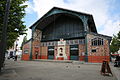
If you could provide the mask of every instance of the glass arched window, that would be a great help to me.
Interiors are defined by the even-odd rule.
[[[94,46],[99,46],[104,44],[103,41],[103,39],[101,38],[93,38],[95,39],[91,39],[91,45]]]

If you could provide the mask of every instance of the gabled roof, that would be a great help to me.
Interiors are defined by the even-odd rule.
[[[91,34],[95,36],[103,37],[107,39],[109,42],[110,43],[112,39],[112,37],[110,36],[105,35],[101,34],[96,33],[98,34],[92,32],[88,33]]]
[[[79,14],[88,15],[89,16],[91,15],[86,13],[80,12],[79,12],[71,10],[61,8],[55,7],[54,7],[50,10],[38,20],[31,26],[30,25],[30,30],[33,26],[34,28],[34,24],[35,25],[41,20],[48,15],[53,11],[57,9],[57,10],[61,10],[71,12]]]
[[[46,25],[52,22],[55,18],[59,17],[61,13],[71,13],[69,14],[73,15],[75,14],[76,16],[80,15],[84,15],[88,17],[90,20],[92,24],[92,26],[97,33],[97,30],[95,24],[93,20],[93,16],[90,14],[85,13],[81,12],[79,12],[71,10],[61,8],[55,7],[54,7],[50,10],[38,20],[31,26],[30,27],[31,30],[33,27],[39,26],[37,25],[41,26],[39,28],[37,27],[37,28],[42,30]]]

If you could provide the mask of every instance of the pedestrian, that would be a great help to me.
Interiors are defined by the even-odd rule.
[[[14,61],[17,61],[17,55],[15,55],[15,57]]]
[[[120,67],[120,55],[118,58],[118,67]]]
[[[119,56],[116,56],[115,63],[114,62],[114,67],[119,67],[119,60],[120,62]]]
[[[36,60],[38,57],[38,52],[36,52],[35,57]]]

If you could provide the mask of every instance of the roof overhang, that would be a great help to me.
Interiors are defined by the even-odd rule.
[[[36,27],[36,29],[38,29],[42,30],[48,25],[54,21],[60,16],[67,15],[65,16],[69,16],[74,18],[78,18],[81,19],[77,16],[73,16],[75,15],[64,13],[59,13],[52,15],[40,20]]]
[[[33,27],[40,29],[44,29],[43,28],[54,20],[62,14],[72,15],[80,18],[81,15],[84,16],[88,17],[90,19],[91,18],[91,21],[92,20],[94,19],[92,18],[91,17],[93,16],[90,14],[88,14],[80,12],[70,10],[56,7],[54,7],[49,11],[37,21],[31,26],[30,27],[31,30]],[[95,23],[94,26],[93,26],[97,32],[95,25]],[[39,26],[41,27],[36,27]],[[91,22],[93,22],[94,23],[94,21]]]
[[[112,39],[112,37],[110,36],[105,35],[101,34],[96,33],[98,34],[90,32],[89,34],[96,36],[102,37],[108,40],[109,42],[110,43]]]

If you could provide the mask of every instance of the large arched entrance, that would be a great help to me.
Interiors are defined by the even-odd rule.
[[[51,41],[60,40],[61,38],[65,40],[66,39],[70,39],[77,38],[83,36],[82,34],[84,31],[84,27],[82,21],[82,20],[77,17],[73,15],[67,14],[63,14],[64,13],[60,14],[57,14],[53,16],[50,17],[54,19],[50,24],[46,25],[47,26],[43,28],[42,31],[42,37],[41,41]]]

